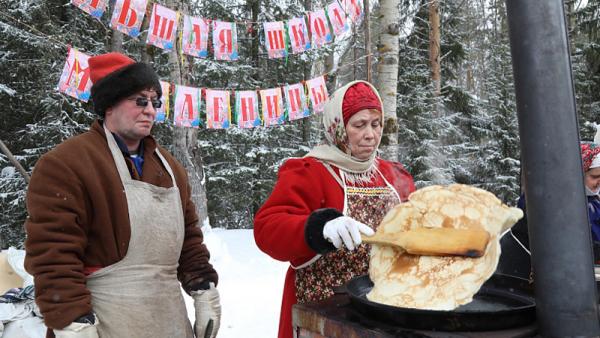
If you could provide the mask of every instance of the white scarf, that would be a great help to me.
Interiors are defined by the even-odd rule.
[[[353,81],[335,91],[325,104],[323,115],[323,125],[325,133],[326,142],[315,147],[307,154],[303,157],[314,157],[324,162],[335,166],[348,173],[347,178],[350,183],[359,182],[365,183],[371,180],[376,171],[377,163],[377,150],[373,152],[369,158],[365,160],[359,160],[351,155],[345,126],[343,121],[342,106],[344,96],[349,87],[357,83],[363,82],[370,86],[375,94],[381,99],[375,87],[366,81]],[[382,112],[381,128],[383,129],[384,112],[382,103]]]

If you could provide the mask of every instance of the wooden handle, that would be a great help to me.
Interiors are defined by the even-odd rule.
[[[386,245],[400,247],[410,254],[423,255],[444,256],[448,255],[453,256],[481,257],[484,253],[490,238],[489,234],[486,230],[472,229],[438,228],[418,228],[402,232],[390,234],[377,233],[373,236],[366,236],[362,235],[363,242],[371,244],[382,245]]]

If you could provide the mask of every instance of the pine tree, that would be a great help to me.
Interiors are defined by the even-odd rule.
[[[600,0],[590,0],[585,7],[577,9],[573,15],[576,19],[574,20],[577,26],[572,30],[573,40],[571,44],[573,46],[572,55],[573,70],[577,104],[579,121],[579,125],[581,129],[581,139],[585,141],[592,141],[596,130],[592,126],[595,124],[600,124]]]
[[[91,105],[65,97],[55,91],[67,54],[66,42],[71,43],[85,53],[93,54],[102,49],[105,38],[105,26],[99,22],[79,13],[80,10],[72,6],[65,6],[63,1],[51,0],[42,2],[32,1],[23,1],[19,2],[0,0],[0,51],[0,97],[3,103],[0,107],[0,138],[30,172],[39,157],[58,143],[86,129],[93,117],[88,111]],[[12,246],[21,247],[24,236],[23,225],[26,215],[24,199],[26,186],[22,179],[4,157],[0,157],[0,208],[2,212],[0,219],[0,247]]]

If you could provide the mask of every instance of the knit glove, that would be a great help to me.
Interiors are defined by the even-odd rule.
[[[215,338],[220,326],[221,310],[220,299],[218,291],[215,287],[214,283],[210,282],[210,289],[193,291],[192,290],[191,295],[194,300],[195,313],[196,317],[195,326],[194,324],[196,338]]]
[[[347,249],[352,251],[362,243],[361,237],[361,233],[371,237],[375,231],[368,226],[348,216],[342,216],[327,222],[323,229],[323,237],[329,241],[338,249],[344,245]]]
[[[59,330],[60,329],[54,329],[54,334],[56,338],[99,338],[96,326],[97,326],[99,322],[97,317],[93,314],[93,323],[87,322],[83,323],[79,322],[73,322],[64,328]]]

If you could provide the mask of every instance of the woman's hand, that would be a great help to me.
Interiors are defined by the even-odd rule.
[[[375,231],[368,226],[348,216],[342,216],[327,222],[323,229],[323,237],[332,243],[337,249],[341,248],[343,244],[347,249],[352,251],[362,243],[361,233],[371,237]]]

